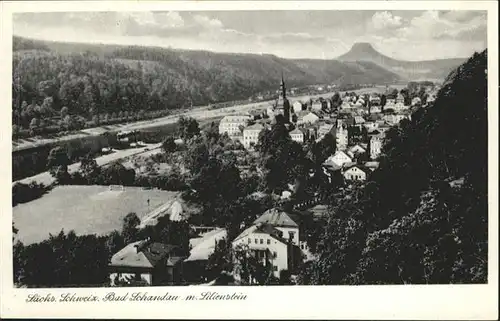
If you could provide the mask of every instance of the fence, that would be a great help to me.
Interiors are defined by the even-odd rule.
[[[306,200],[297,200],[293,201],[287,200],[281,200],[278,205],[283,205],[288,204],[295,210],[300,210],[318,205],[320,203],[324,200],[324,197],[320,196],[315,196],[311,198]]]

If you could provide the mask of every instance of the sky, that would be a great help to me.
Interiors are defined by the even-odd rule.
[[[78,12],[16,13],[13,18],[13,35],[45,40],[154,46],[225,52],[272,54],[286,58],[303,58],[332,59],[348,51],[355,42],[369,42],[380,52],[397,59],[414,60],[461,57],[468,57],[475,51],[483,50],[487,45],[486,34],[487,26],[486,11],[363,11],[330,11],[167,11],[113,12]]]

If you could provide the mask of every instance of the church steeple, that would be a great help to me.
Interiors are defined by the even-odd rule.
[[[282,113],[284,117],[286,123],[289,123],[291,120],[290,104],[287,98],[286,97],[286,87],[284,79],[283,72],[282,72],[281,76],[280,91],[279,96],[276,102],[275,109],[280,110]]]
[[[280,96],[284,98],[282,99],[286,99],[286,86],[284,80],[283,71],[281,74],[280,92]]]

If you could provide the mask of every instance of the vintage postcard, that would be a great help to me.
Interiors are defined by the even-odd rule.
[[[1,2],[1,58],[2,139],[1,292],[1,317],[173,318],[404,319],[496,319],[498,315],[498,122],[498,9],[496,1],[321,1],[317,2],[231,1],[147,1]]]

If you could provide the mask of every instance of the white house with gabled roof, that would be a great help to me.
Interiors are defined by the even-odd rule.
[[[379,124],[376,122],[372,121],[368,121],[363,124],[363,128],[364,126],[368,132],[372,131],[378,128]]]
[[[310,112],[300,117],[302,119],[299,119],[298,123],[306,123],[313,124],[319,121],[320,119],[320,118],[317,114],[313,112]]]
[[[303,103],[300,101],[295,101],[294,103],[293,101],[292,108],[294,113],[296,114],[301,111],[302,111],[302,109]]]
[[[365,123],[365,119],[361,116],[355,116],[354,119],[355,125],[361,125]]]
[[[318,129],[318,139],[322,139],[327,133],[331,133],[334,128],[334,125],[332,124],[322,124]]]
[[[336,142],[337,150],[344,150],[347,148],[348,144],[348,133],[347,126],[342,123],[338,123],[337,125],[336,132]]]
[[[397,104],[400,103],[404,104],[404,96],[400,93],[399,92],[395,100],[396,105]]]
[[[302,252],[300,248],[301,242],[299,238],[299,225],[294,215],[277,208],[272,208],[262,214],[259,218],[254,221],[252,225],[235,238],[232,243],[233,249],[246,251],[258,259],[263,265],[272,264],[272,272],[275,277],[279,277],[281,271],[287,270],[292,272],[297,266],[302,259]]]
[[[349,148],[347,152],[348,156],[353,157],[359,154],[362,154],[366,152],[366,150],[358,144],[355,145]]]
[[[345,152],[341,151],[336,151],[335,154],[327,158],[328,159],[324,162],[332,162],[337,165],[339,166],[343,166],[345,163],[349,163],[352,162],[352,158],[348,156]]]
[[[381,153],[382,148],[383,144],[384,135],[380,133],[373,135],[370,138],[370,144],[369,142],[370,148],[370,158],[373,159],[377,159]]]
[[[343,175],[346,180],[353,181],[365,181],[367,176],[367,173],[359,166],[355,165],[350,167],[343,172]]]
[[[255,146],[258,142],[259,135],[262,130],[264,130],[264,127],[260,124],[255,124],[244,128],[243,133],[243,146],[247,149],[252,147]]]
[[[381,98],[379,96],[375,95],[370,95],[369,100],[369,101],[372,106],[375,105],[380,105],[381,101]]]
[[[427,104],[430,103],[434,102],[436,98],[436,94],[433,92],[432,92],[428,94],[426,101]]]
[[[380,106],[374,105],[376,106],[370,106],[370,114],[375,113],[380,113],[381,111],[381,110]]]
[[[311,104],[311,109],[315,111],[321,111],[323,107],[323,105],[322,101],[318,99],[318,100],[313,101],[312,106]]]
[[[400,113],[396,113],[398,114],[387,114],[383,116],[383,120],[389,124],[392,125],[398,125],[401,120],[409,118],[408,115]]]
[[[237,251],[245,251],[249,255],[254,256],[258,261],[260,263],[266,266],[270,265],[272,273],[275,277],[279,277],[282,270],[290,270],[292,265],[290,261],[289,254],[290,248],[295,247],[281,236],[284,234],[270,224],[254,224],[245,230],[233,240],[232,245],[233,249]],[[237,275],[238,271],[235,271],[235,275]]]
[[[365,162],[364,166],[368,169],[373,172],[374,171],[379,167],[379,162],[375,161],[367,161],[369,162]]]
[[[298,128],[295,129],[288,133],[289,134],[292,140],[297,142],[301,144],[305,143],[304,142],[304,135],[303,131]]]

